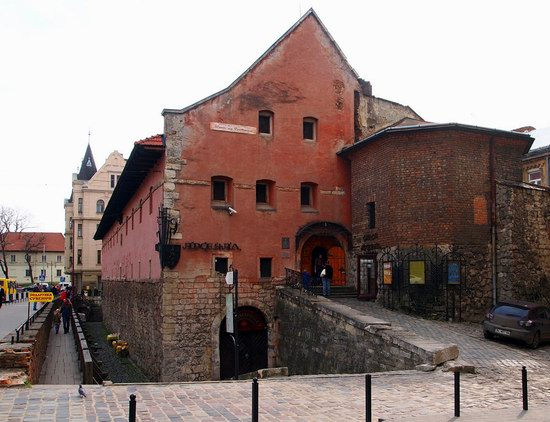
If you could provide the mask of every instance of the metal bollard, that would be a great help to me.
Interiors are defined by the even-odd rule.
[[[255,376],[253,379],[252,388],[252,422],[258,422],[259,402],[258,404],[259,396],[259,389],[258,380]]]
[[[523,406],[523,410],[528,410],[528,398],[527,377],[527,371],[525,366],[523,366],[522,369],[522,386]]]
[[[458,371],[454,373],[454,396],[455,400],[454,407],[455,407],[454,414],[455,417],[460,417],[460,372]]]
[[[136,420],[136,396],[133,394],[130,395],[129,408],[129,422],[135,422]]]
[[[372,397],[371,380],[371,376],[370,374],[366,374],[365,381],[365,390],[366,398],[365,396],[366,416],[366,422],[372,422]]]

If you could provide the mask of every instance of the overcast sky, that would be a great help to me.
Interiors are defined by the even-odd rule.
[[[135,141],[163,132],[163,108],[182,108],[227,87],[312,6],[361,78],[372,82],[374,95],[410,106],[427,121],[455,122],[508,130],[527,125],[542,129],[550,127],[547,102],[550,98],[548,56],[550,3],[543,1],[470,0],[452,1],[330,0],[226,1],[26,0],[0,0],[0,144],[1,150],[0,205],[17,209],[28,216],[33,230],[64,232],[63,201],[71,194],[71,177],[82,161],[91,131],[90,142],[98,169],[114,149],[128,158]],[[534,147],[550,143],[538,139]]]

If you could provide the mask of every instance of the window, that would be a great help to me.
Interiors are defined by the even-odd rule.
[[[368,223],[368,228],[370,229],[374,229],[376,224],[376,217],[375,202],[369,202],[367,203]]]
[[[97,201],[96,206],[96,213],[103,213],[105,208],[105,202],[101,199]]]
[[[44,262],[42,263],[46,262],[47,258],[45,254],[44,253],[41,257],[41,262]]]
[[[82,249],[78,249],[77,252],[77,264],[82,264]]]
[[[40,271],[40,275],[41,277],[45,277],[46,275],[46,271],[45,269],[41,269]]]
[[[110,174],[110,187],[113,188],[115,187],[119,180],[120,177],[121,176],[112,174],[111,176]]]
[[[533,184],[540,185],[541,185],[542,181],[542,170],[540,169],[533,169],[535,170],[530,170],[528,173],[528,182]]]
[[[230,203],[232,199],[232,179],[222,176],[216,176],[211,179],[211,199],[214,205],[222,205],[225,207]]]
[[[61,263],[62,261],[62,257],[61,255],[57,255],[56,260],[57,263]]]
[[[142,223],[142,209],[143,201],[144,200],[140,199],[139,216],[139,223]]]
[[[101,263],[101,250],[97,250],[97,264],[100,265]]]
[[[135,212],[134,208],[132,208],[131,219],[131,229],[134,230],[134,212]]]
[[[312,183],[302,183],[300,189],[300,204],[303,211],[311,210],[315,208],[316,196],[316,185]]]
[[[228,271],[228,258],[226,257],[214,257],[214,269],[216,273],[226,274]]]
[[[10,255],[10,261],[11,263],[15,263],[16,261],[16,255]]]
[[[71,229],[72,231],[73,225],[73,219],[71,216],[69,219],[69,229]]]
[[[260,258],[260,277],[262,278],[266,278],[271,277],[272,273],[272,258]]]
[[[56,277],[61,277],[62,273],[62,270],[58,269],[57,271],[56,269]]]
[[[258,209],[274,209],[272,208],[274,201],[274,182],[267,180],[260,180],[256,182],[256,204]]]
[[[73,258],[71,255],[69,258],[69,264],[72,268],[73,262]]]
[[[78,198],[78,213],[81,214],[83,213],[83,198]]]
[[[153,211],[153,188],[151,185],[149,192],[149,214],[151,215]]]
[[[77,227],[77,237],[82,238],[82,224],[78,224]]]
[[[260,111],[259,114],[259,121],[258,125],[260,134],[264,134],[271,135],[273,132],[273,113],[270,111]]]
[[[317,130],[317,120],[311,117],[307,117],[303,119],[303,138],[306,140],[316,140]]]
[[[71,235],[69,238],[69,248],[72,249],[73,247],[73,238]]]
[[[31,271],[28,269],[25,270],[25,275],[26,277],[30,277],[31,275]]]

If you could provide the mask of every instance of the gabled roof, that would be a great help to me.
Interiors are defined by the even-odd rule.
[[[165,148],[164,136],[159,134],[136,142],[121,174],[118,182],[108,203],[94,237],[95,241],[103,238],[114,222],[121,218],[124,208],[129,201],[149,174],[151,169],[164,154]]]
[[[12,232],[7,234],[7,238],[6,251],[17,252],[25,251],[28,239],[32,237],[32,243],[35,245],[32,250],[51,252],[64,252],[65,246],[65,239],[63,233],[41,232]]]
[[[528,140],[525,151],[528,151],[534,140],[529,134],[482,127],[456,123],[447,123],[443,124],[439,123],[421,122],[419,124],[402,126],[398,125],[393,125],[373,134],[365,139],[354,144],[344,148],[336,154],[340,156],[344,156],[385,136],[395,133],[399,133],[419,131],[448,130],[457,130],[480,133],[503,137]]]
[[[79,172],[77,176],[77,180],[82,180],[86,181],[91,179],[97,171],[96,165],[93,156],[91,149],[90,144],[88,144],[85,155],[82,162]]]
[[[268,56],[273,51],[308,18],[310,17],[314,18],[333,45],[343,61],[354,76],[359,79],[357,74],[350,64],[340,48],[312,8],[311,8],[265,52],[243,73],[232,83],[226,88],[199,101],[182,109],[163,109],[162,116],[166,113],[177,114],[182,114],[197,107],[202,104],[230,91],[234,87],[243,79]]]

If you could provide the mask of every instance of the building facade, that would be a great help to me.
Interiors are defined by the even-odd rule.
[[[336,153],[361,138],[403,118],[422,119],[408,107],[372,96],[372,86],[359,78],[315,13],[311,9],[239,78],[226,89],[182,110],[164,110],[164,134],[137,142],[94,238],[103,240],[104,319],[109,327],[126,338],[134,339],[133,356],[152,379],[165,381],[231,378],[235,370],[233,340],[226,323],[228,296],[236,291],[225,283],[225,275],[232,270],[238,271],[238,321],[240,374],[277,364],[277,320],[274,311],[276,287],[282,285],[289,272],[300,271],[318,272],[318,263],[328,261],[334,269],[333,286],[354,284],[349,272],[352,266],[350,164]]]
[[[528,183],[550,187],[549,169],[550,155],[550,146],[545,146],[539,148],[533,149],[523,156],[523,181]]]
[[[65,273],[64,261],[64,256],[65,252],[64,248],[65,240],[62,233],[35,232],[15,232],[7,234],[7,241],[6,250],[9,269],[9,275],[11,279],[15,279],[19,286],[24,286],[39,282],[46,282],[54,285],[62,281]]]
[[[110,154],[101,168],[97,170],[90,145],[88,145],[79,172],[73,174],[71,197],[65,200],[65,260],[66,276],[72,283],[77,292],[84,290],[102,289],[101,280],[101,242],[92,239],[125,164],[125,159],[119,152],[115,151]]]
[[[339,155],[350,160],[351,168],[351,184],[354,276],[361,298],[382,301],[388,307],[408,310],[446,319],[480,319],[499,295],[498,289],[509,268],[509,261],[497,258],[497,251],[510,247],[510,240],[502,236],[503,215],[497,218],[497,208],[506,206],[497,202],[497,181],[522,182],[521,160],[534,140],[527,134],[456,124],[438,124],[406,120],[383,130],[341,151]]]

